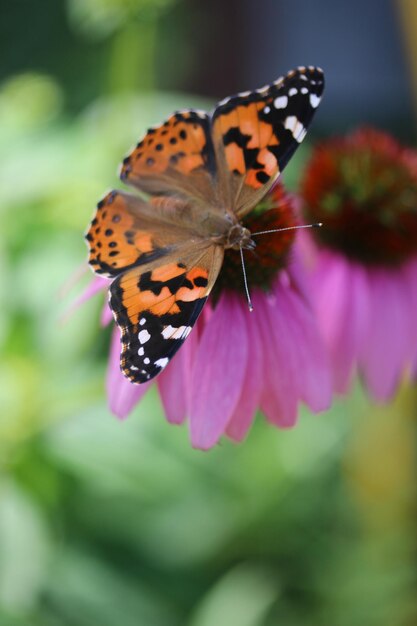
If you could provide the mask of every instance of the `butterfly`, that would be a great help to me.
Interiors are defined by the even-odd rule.
[[[121,370],[132,383],[145,383],[161,372],[181,346],[198,318],[221,269],[225,250],[253,249],[255,245],[250,232],[240,222],[270,190],[302,140],[320,102],[324,87],[324,77],[321,69],[309,66],[297,68],[271,84],[256,90],[237,94],[220,101],[211,113],[192,109],[175,112],[161,125],[151,128],[123,162],[120,175],[122,181],[147,194],[142,196],[116,190],[109,193],[100,201],[86,236],[89,247],[89,263],[94,271],[111,279],[109,303],[121,332]]]

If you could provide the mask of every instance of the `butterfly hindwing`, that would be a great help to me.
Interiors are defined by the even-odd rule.
[[[89,247],[89,263],[96,273],[110,277],[116,276],[130,267],[154,263],[185,244],[190,239],[190,233],[182,222],[175,219],[176,202],[168,198],[154,198],[148,202],[135,195],[119,191],[111,191],[98,203],[96,212],[86,236]]]
[[[127,271],[113,281],[110,288],[110,305],[121,332],[121,368],[125,376],[134,383],[143,383],[153,378],[166,366],[185,340],[201,312],[220,269],[223,258],[223,249],[218,246],[211,246],[198,254],[182,260],[167,263],[153,270],[144,271],[139,267]]]
[[[218,175],[222,181],[221,188],[226,190],[235,212],[240,217],[253,208],[256,204],[269,190],[303,139],[321,98],[324,86],[324,78],[321,69],[300,67],[269,85],[255,91],[239,94],[226,99],[219,103],[213,112],[212,121],[213,141],[220,166]]]

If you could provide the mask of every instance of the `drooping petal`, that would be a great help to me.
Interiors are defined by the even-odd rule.
[[[106,297],[106,301],[103,306],[100,319],[100,324],[103,326],[107,326],[114,319],[113,314],[110,308],[107,298]]]
[[[86,287],[84,291],[81,294],[75,301],[73,305],[75,307],[79,306],[101,291],[104,291],[109,285],[109,280],[100,276],[95,276]]]
[[[414,320],[410,319],[411,306],[410,297],[406,289],[406,285],[399,272],[379,269],[369,269],[370,311],[369,322],[360,357],[360,367],[366,386],[375,399],[379,401],[387,401],[393,394],[401,376],[410,350],[409,345]]]
[[[314,252],[317,256],[316,248],[312,246],[311,241],[303,231],[298,231],[295,241],[288,259],[288,264],[286,270],[293,288],[297,291],[300,296],[310,303],[312,299],[311,294],[311,281],[305,267],[311,266],[315,260]]]
[[[186,346],[183,346],[181,350],[176,354],[173,360],[157,378],[157,384],[165,414],[168,421],[173,424],[181,424],[185,420],[187,408],[186,403],[186,395],[185,382],[183,370],[184,350],[186,350]]]
[[[337,345],[337,339],[340,334],[340,328],[341,320],[344,316],[344,308],[346,288],[347,274],[348,269],[345,261],[341,256],[328,253],[324,251],[321,254],[320,261],[312,278],[312,289],[314,296],[314,302],[317,316],[323,335],[330,350],[333,350],[332,346]]]
[[[98,293],[105,290],[109,285],[109,280],[104,278],[100,276],[95,276],[88,284],[84,290],[75,300],[64,313],[62,317],[63,321],[67,319],[74,313],[76,309]]]
[[[411,367],[411,375],[414,380],[417,378],[417,324],[415,320],[417,320],[417,259],[412,259],[403,269],[407,292],[410,296],[410,304],[411,308],[410,313],[410,318],[412,321],[412,336],[410,342],[410,355],[409,359]]]
[[[177,424],[181,424],[185,419],[188,412],[189,402],[189,392],[190,374],[192,367],[192,363],[195,350],[196,338],[193,336],[197,329],[194,329],[172,361],[167,366],[157,379],[158,388],[167,419],[170,423]]]
[[[282,428],[291,427],[296,423],[299,385],[299,375],[291,336],[289,335],[282,304],[286,296],[286,288],[278,283],[273,293],[267,296],[261,293],[256,293],[253,298],[254,308],[258,315],[258,320],[262,341],[264,385],[261,400],[261,407],[268,420]]]
[[[146,392],[151,384],[151,382],[138,385],[133,384],[125,378],[120,369],[120,331],[115,327],[112,336],[106,381],[108,404],[112,413],[121,419],[127,417],[134,407],[140,400]]]
[[[305,401],[310,408],[316,412],[328,409],[331,403],[332,393],[332,384],[327,353],[315,319],[312,311],[305,301],[293,289],[288,289],[282,301],[282,311],[286,321],[288,337],[291,341],[291,348],[296,363],[299,398]]]
[[[242,300],[225,292],[218,303],[202,334],[194,364],[191,395],[190,420],[191,440],[194,447],[205,449],[212,447],[220,438],[233,414],[240,396],[246,369],[248,348],[242,309]]]
[[[261,391],[263,384],[262,358],[261,349],[261,339],[256,312],[250,312],[245,308],[244,313],[245,330],[247,335],[248,347],[248,355],[245,375],[242,386],[240,397],[226,430],[226,434],[232,439],[238,442],[242,441],[250,428],[260,400]]]
[[[338,353],[334,354],[335,382],[335,390],[342,393],[347,391],[351,383],[352,375],[355,369],[358,357],[365,341],[370,315],[370,298],[368,278],[366,270],[360,265],[351,263],[349,277],[346,287],[346,305],[344,325],[340,324],[339,345]]]
[[[314,297],[318,321],[329,352],[332,368],[335,391],[344,393],[348,390],[358,357],[360,349],[364,339],[369,311],[369,296],[366,275],[363,269],[358,265],[353,264],[339,255],[325,252],[321,254],[321,260],[314,279]]]

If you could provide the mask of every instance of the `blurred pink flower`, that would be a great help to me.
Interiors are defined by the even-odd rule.
[[[268,234],[260,240],[256,255],[246,261],[254,311],[250,313],[241,287],[242,279],[239,252],[230,251],[212,295],[194,329],[178,353],[156,380],[167,420],[176,425],[189,418],[192,446],[207,450],[217,443],[223,434],[236,441],[241,441],[247,434],[259,406],[270,423],[282,428],[292,427],[297,421],[298,405],[301,400],[315,412],[327,409],[331,401],[331,384],[326,352],[304,289],[301,265],[298,261],[294,232]],[[107,377],[107,391],[110,410],[120,418],[125,418],[142,398],[151,384],[132,385],[120,372],[120,345],[119,332],[116,327],[113,332]],[[248,221],[248,227],[253,229],[278,228],[294,222],[292,204],[279,185],[272,198],[279,208],[257,214]],[[93,281],[90,287],[91,294],[97,290],[97,284]],[[105,305],[105,322],[109,319],[109,307]]]
[[[411,363],[417,375],[417,202],[417,155],[402,147],[390,135],[371,129],[362,129],[345,138],[327,141],[317,147],[305,172],[302,188],[306,219],[321,221],[325,224],[315,235],[315,245],[309,247],[312,275],[312,294],[318,319],[330,354],[336,392],[343,393],[348,390],[355,372],[359,373],[370,395],[377,401],[386,401],[393,395],[406,369]]]

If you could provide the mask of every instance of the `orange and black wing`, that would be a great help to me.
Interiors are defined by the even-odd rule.
[[[240,217],[253,208],[272,186],[303,139],[321,99],[324,87],[324,75],[318,67],[300,67],[273,83],[255,91],[238,94],[219,102],[212,115],[212,136],[218,164],[218,174],[222,192],[236,214]]]
[[[128,270],[113,281],[110,288],[110,305],[121,332],[121,368],[125,376],[133,383],[147,382],[161,372],[178,350],[192,329],[205,303],[220,270],[223,258],[223,249],[218,246],[211,246],[200,252],[174,262],[170,262],[155,269],[145,271],[139,267]]]
[[[161,125],[150,129],[136,147],[123,161],[120,177],[124,181],[151,195],[175,195],[202,202],[213,207],[217,206],[216,187],[216,165],[210,130],[210,116],[203,111],[185,110],[174,113]]]
[[[223,258],[223,248],[203,240],[192,240],[189,227],[181,220],[175,218],[175,200],[171,198],[153,198],[148,203],[133,195],[113,190],[98,205],[96,213],[86,236],[90,250],[89,263],[95,272],[114,279],[110,286],[110,306],[121,332],[121,368],[126,377],[135,383],[145,382],[158,374],[174,355],[188,335],[199,315],[220,270]]]
[[[96,212],[86,235],[89,248],[89,264],[96,273],[110,277],[116,276],[129,268],[157,262],[161,258],[171,254],[189,240],[189,233],[180,223],[176,224],[174,220],[167,220],[167,211],[161,210],[157,203],[147,202],[134,195],[118,191],[111,191],[98,203]]]

